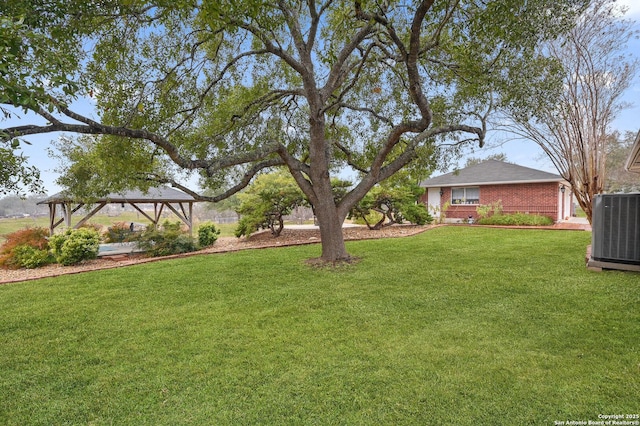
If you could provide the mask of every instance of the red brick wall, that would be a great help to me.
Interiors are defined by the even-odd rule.
[[[480,205],[486,205],[501,200],[504,213],[528,213],[545,215],[556,221],[558,217],[558,208],[559,186],[557,182],[545,183],[517,184],[480,186]],[[450,219],[466,219],[470,216],[476,219],[478,215],[476,211],[477,205],[451,205],[446,212],[446,217]],[[451,199],[451,188],[443,188],[444,192],[441,198],[441,206]],[[426,202],[426,196],[422,202]]]

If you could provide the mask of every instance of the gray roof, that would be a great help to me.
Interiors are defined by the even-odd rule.
[[[175,202],[195,202],[196,200],[190,195],[175,189],[167,187],[150,188],[147,192],[137,190],[127,191],[120,194],[113,193],[94,201],[98,203],[102,202],[113,203],[132,203]],[[36,204],[45,204],[78,201],[64,191],[53,195]]]
[[[452,172],[422,181],[420,187],[443,187],[477,185],[528,183],[555,182],[564,182],[564,179],[558,175],[505,162],[494,160],[489,160]]]

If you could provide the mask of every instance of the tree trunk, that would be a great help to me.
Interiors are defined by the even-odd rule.
[[[350,257],[346,249],[342,227],[344,217],[339,216],[336,206],[331,202],[324,205],[315,206],[315,210],[320,230],[322,253],[320,259],[325,262],[336,263],[334,262],[348,261]]]
[[[277,221],[278,225],[276,229],[275,224],[276,220],[271,220],[270,229],[271,227],[271,232],[274,237],[278,237],[281,233],[284,227],[284,219],[282,215],[281,214],[277,214]]]
[[[574,193],[576,200],[586,215],[587,220],[591,225],[592,221],[592,213],[593,215],[592,207],[592,203],[595,195],[588,192],[574,191]]]

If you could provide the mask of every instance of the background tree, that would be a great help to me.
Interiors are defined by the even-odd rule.
[[[83,53],[76,38],[86,33],[86,22],[74,21],[74,16],[91,6],[80,1],[70,0],[66,4],[66,13],[59,13],[36,6],[38,2],[25,1],[3,2],[0,6],[0,120],[20,118],[25,112],[52,111],[58,105],[65,105],[80,88],[77,72]],[[0,194],[14,193],[23,195],[27,193],[42,193],[42,186],[39,170],[29,165],[26,157],[20,151],[20,145],[26,141],[15,138],[10,138],[0,130]]]
[[[495,109],[528,108],[546,103],[555,81],[553,63],[536,52],[536,45],[564,30],[588,0],[417,1],[413,2],[356,0],[349,2],[226,0],[205,3],[128,1],[90,3],[72,0],[63,2],[5,2],[0,7],[3,16],[24,16],[30,30],[52,40],[61,38],[69,49],[64,58],[76,59],[60,75],[77,74],[75,95],[95,98],[97,118],[70,109],[61,92],[48,93],[45,101],[23,106],[49,121],[46,125],[28,124],[4,129],[4,140],[39,133],[59,131],[101,136],[68,149],[74,164],[63,179],[76,193],[97,195],[133,187],[145,188],[158,183],[169,183],[201,200],[219,201],[245,188],[259,172],[284,164],[313,206],[320,227],[323,261],[348,259],[341,226],[349,211],[376,185],[416,160],[433,167],[442,157],[443,147],[474,142],[483,145],[488,115]],[[331,175],[347,167],[359,172],[359,181],[336,202]],[[205,196],[184,183],[196,172],[203,188],[219,189],[215,196]],[[21,106],[9,98],[8,105]]]
[[[606,170],[604,191],[609,193],[624,192],[635,192],[640,191],[640,184],[637,173],[633,173],[626,170],[626,164],[634,142],[638,136],[637,133],[627,131],[622,136],[619,132],[615,132],[608,136],[607,141]]]
[[[622,12],[616,5],[614,0],[594,0],[589,7],[578,19],[576,27],[563,36],[545,45],[545,52],[557,59],[564,69],[564,90],[555,107],[538,111],[533,115],[518,113],[512,117],[517,123],[515,130],[524,137],[535,141],[552,161],[561,176],[571,184],[575,197],[591,223],[593,197],[604,191],[608,134],[612,122],[621,109],[627,105],[620,98],[635,77],[639,62],[623,54],[627,42],[635,33],[632,29],[632,22],[622,19]]]
[[[0,199],[0,217],[19,216],[36,216],[40,215],[44,216],[48,214],[48,207],[45,205],[37,205],[37,203],[44,200],[47,197],[43,195],[33,195],[26,197],[19,197],[15,195],[10,195]]]
[[[369,229],[380,229],[384,226],[389,226],[395,224],[400,224],[408,221],[415,224],[422,225],[429,223],[433,220],[429,214],[425,205],[418,202],[420,196],[424,194],[425,189],[413,184],[397,185],[387,181],[374,187],[350,212],[350,216],[363,220]],[[370,221],[373,217],[375,222]]]
[[[238,195],[240,202],[237,212],[241,217],[235,232],[236,237],[247,236],[260,229],[270,229],[273,236],[279,236],[284,226],[284,216],[289,215],[295,207],[306,204],[305,196],[290,175],[283,172],[276,172],[260,175],[246,190]]]
[[[7,148],[0,146],[0,195],[6,195],[12,193],[24,196],[28,193],[42,193],[42,182],[40,178],[40,173],[37,168],[28,165],[27,158],[22,154],[13,150],[18,147],[14,145],[15,148]]]
[[[475,157],[471,157],[467,158],[465,165],[465,168],[474,165],[479,164],[485,161],[489,160],[493,160],[505,162],[508,162],[506,154],[502,153],[498,153],[483,157],[485,158]]]
[[[26,59],[35,59],[29,55],[29,43],[25,41],[34,34],[29,32],[22,20],[0,16],[0,88],[0,113],[4,119],[11,117],[11,111],[3,106],[7,104],[19,106],[35,105],[38,98],[42,100],[43,89],[36,87],[28,82],[29,74],[18,63]],[[18,139],[10,140],[4,138],[0,143],[0,196],[10,193],[31,192],[40,191],[41,183],[38,169],[28,166],[26,157],[17,151],[21,143]],[[33,44],[37,46],[37,40],[33,40]]]

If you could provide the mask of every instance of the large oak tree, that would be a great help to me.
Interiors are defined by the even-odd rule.
[[[47,132],[68,132],[99,137],[63,140],[60,146],[71,163],[61,181],[82,196],[167,182],[203,200],[220,201],[245,187],[258,173],[284,164],[313,206],[320,226],[323,261],[338,261],[348,258],[340,226],[352,207],[376,184],[417,160],[427,168],[437,163],[442,147],[469,142],[484,144],[487,119],[494,110],[516,108],[520,111],[546,103],[556,84],[554,63],[536,53],[538,44],[566,29],[586,0],[451,0],[397,1],[289,0],[151,1],[139,0],[95,2],[72,0],[45,3],[27,0],[1,6],[6,16],[25,16],[25,23],[48,39],[64,41],[64,60],[73,55],[76,60],[55,81],[72,81],[76,87],[53,85],[46,95],[21,104],[3,97],[1,102],[28,109],[49,121],[45,125],[29,124],[4,129],[4,140]],[[341,200],[334,200],[331,177],[345,167],[354,170],[360,178]],[[96,102],[96,117],[69,109],[74,96],[92,97]],[[184,173],[198,173],[203,187],[217,192],[209,197],[185,185]],[[30,66],[22,60],[16,69]]]

